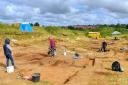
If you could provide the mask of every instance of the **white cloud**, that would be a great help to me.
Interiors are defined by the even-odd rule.
[[[1,4],[0,2],[0,21],[7,22],[27,21],[34,22],[40,22],[41,24],[52,25],[62,25],[79,24],[105,24],[117,23],[118,19],[121,23],[128,21],[127,16],[128,18],[128,1],[126,0],[30,0],[0,0]]]

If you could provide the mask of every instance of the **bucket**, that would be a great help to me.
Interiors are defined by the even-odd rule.
[[[39,82],[40,80],[40,73],[34,73],[32,76],[32,81],[35,82]]]
[[[7,69],[7,73],[13,73],[14,71],[14,66],[8,66]]]
[[[66,54],[68,53],[64,52],[64,56],[68,55]]]

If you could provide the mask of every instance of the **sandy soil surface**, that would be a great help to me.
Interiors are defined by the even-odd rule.
[[[48,43],[44,42],[40,44],[35,44],[28,46],[17,46],[15,45],[12,47],[14,52],[13,55],[15,60],[16,68],[15,72],[11,74],[6,73],[5,64],[5,56],[4,58],[2,47],[0,49],[0,81],[1,79],[0,85],[12,85],[10,84],[17,85],[36,85],[30,81],[19,78],[21,75],[24,76],[28,76],[33,74],[34,73],[41,73],[41,82],[37,83],[37,85],[127,85],[128,83],[128,52],[120,52],[120,48],[128,45],[127,40],[111,41],[107,41],[111,44],[107,48],[111,50],[110,51],[105,53],[99,52],[97,52],[102,40],[98,40],[88,39],[89,40],[78,41],[71,43],[62,43],[60,42],[57,47],[57,56],[55,57],[50,57],[47,55],[48,49]],[[124,68],[126,70],[123,72],[113,72],[111,69],[111,65],[113,61],[118,60]],[[76,60],[72,59],[73,53],[70,49],[73,49],[71,48],[75,48],[75,52],[76,50],[80,55],[80,59]],[[66,46],[68,50],[67,56],[63,55],[62,47],[60,46],[65,45],[67,45]],[[95,59],[95,65],[93,66],[92,64],[93,60],[91,59]]]

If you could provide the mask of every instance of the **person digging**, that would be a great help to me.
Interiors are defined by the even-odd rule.
[[[102,44],[101,50],[102,52],[106,52],[107,50],[106,51],[107,46],[107,42],[105,41],[103,41]]]

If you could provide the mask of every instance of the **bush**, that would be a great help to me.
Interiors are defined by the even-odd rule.
[[[37,22],[33,25],[35,26],[39,26],[41,25]]]

